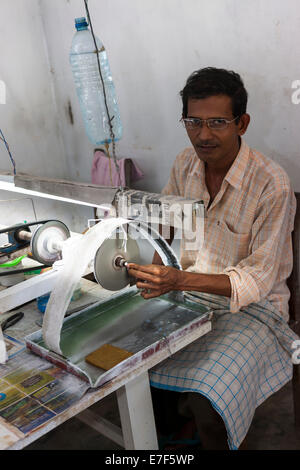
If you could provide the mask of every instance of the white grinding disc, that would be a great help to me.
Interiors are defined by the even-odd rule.
[[[127,240],[115,238],[117,239],[110,238],[104,241],[97,251],[94,260],[94,274],[97,281],[102,287],[108,290],[116,291],[128,286],[130,279],[126,267],[119,267],[115,265],[115,259],[120,256],[127,261],[139,264],[140,262],[140,257],[139,248],[137,242],[131,238],[129,236]]]

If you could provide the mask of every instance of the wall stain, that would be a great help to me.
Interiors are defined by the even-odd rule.
[[[73,115],[72,106],[70,100],[68,100],[67,109],[68,116],[71,124],[73,125],[74,123],[74,119]]]

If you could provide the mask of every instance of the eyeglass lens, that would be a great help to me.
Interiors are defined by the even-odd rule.
[[[221,119],[209,119],[205,120],[197,119],[183,119],[184,124],[187,129],[189,129],[202,128],[204,124],[205,121],[210,129],[223,129],[227,127],[228,125],[228,121],[224,119],[220,118]]]

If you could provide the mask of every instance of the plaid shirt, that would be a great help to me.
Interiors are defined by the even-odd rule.
[[[155,387],[182,392],[197,392],[207,397],[213,407],[223,419],[227,430],[229,447],[237,450],[246,435],[251,423],[256,407],[285,384],[292,378],[292,362],[293,342],[299,338],[287,325],[289,292],[285,282],[292,268],[291,232],[293,228],[296,202],[288,177],[283,169],[274,162],[256,151],[252,150],[242,141],[240,151],[224,179],[220,190],[208,209],[205,221],[205,240],[200,253],[185,251],[183,239],[181,261],[183,268],[194,272],[213,273],[225,273],[229,275],[232,289],[232,298],[198,292],[198,296],[202,302],[213,310],[212,330],[155,367],[150,371],[150,384]],[[202,199],[207,207],[210,199],[205,183],[204,165],[198,158],[193,149],[187,149],[176,158],[168,184],[162,192],[191,198]]]
[[[217,195],[208,209],[205,221],[204,244],[200,252],[184,250],[185,240],[181,245],[181,263],[183,268],[189,271],[214,274],[227,274],[230,279],[231,287],[230,312],[235,313],[242,307],[266,298],[280,311],[284,318],[288,321],[288,302],[290,295],[286,281],[292,270],[292,246],[291,237],[296,207],[296,200],[287,174],[278,164],[257,151],[251,149],[242,139],[240,150],[224,179]],[[193,148],[188,148],[178,155],[172,169],[169,180],[162,192],[167,195],[175,195],[202,200],[207,208],[210,198],[205,182],[205,165],[198,157]]]

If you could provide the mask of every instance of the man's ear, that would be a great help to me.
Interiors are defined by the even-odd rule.
[[[239,136],[244,135],[247,130],[248,126],[250,122],[250,115],[246,113],[244,113],[240,118],[238,123],[239,131],[238,129],[238,134]]]

